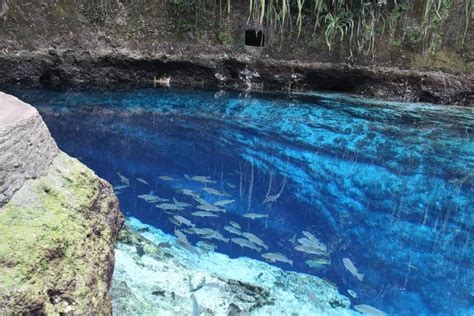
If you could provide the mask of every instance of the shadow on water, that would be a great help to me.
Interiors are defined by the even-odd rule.
[[[232,221],[240,224],[242,231],[254,233],[270,248],[261,252],[278,252],[293,260],[294,264],[274,263],[282,268],[324,277],[336,284],[344,295],[349,288],[359,295],[351,300],[355,304],[369,304],[396,315],[470,313],[474,302],[474,252],[471,235],[474,219],[474,110],[470,108],[379,102],[338,95],[288,95],[186,90],[54,91],[13,88],[9,91],[37,107],[62,150],[78,158],[114,185],[121,185],[118,172],[129,179],[130,186],[118,191],[123,212],[173,235],[175,224],[168,220],[173,216],[136,196],[149,194],[194,205],[178,212],[199,227],[208,227],[220,232],[227,238],[236,236],[223,229]],[[327,246],[331,264],[312,268],[304,261],[321,257],[294,250],[304,230],[312,233]],[[233,200],[218,217],[193,217],[197,203],[191,196],[182,194],[183,189],[191,190],[211,203],[226,199]],[[214,240],[218,251],[233,257],[246,256],[263,260],[260,253],[233,243]],[[342,258],[349,258],[365,277],[360,282],[343,265]],[[208,176],[216,183],[206,184],[188,179],[194,176]],[[243,216],[248,213],[265,214],[265,218],[251,219]],[[221,197],[204,189],[211,188],[225,195]],[[193,234],[189,241],[195,243],[200,240]]]

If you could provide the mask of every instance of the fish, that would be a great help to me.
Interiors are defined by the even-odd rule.
[[[191,215],[201,217],[217,217],[219,216],[214,213],[203,211],[197,211],[192,213],[191,214]]]
[[[173,198],[172,198],[175,205],[179,207],[184,208],[190,206],[191,206],[191,204],[183,202],[178,201],[174,196]]]
[[[250,241],[258,246],[262,247],[262,248],[266,249],[270,248],[264,243],[264,241],[260,239],[260,238],[253,234],[248,232],[245,232],[241,234],[248,239]]]
[[[364,304],[359,304],[361,305],[355,305],[354,308],[356,310],[364,314],[364,315],[375,316],[383,316],[387,315],[386,313],[372,306]]]
[[[312,240],[304,237],[298,239],[298,242],[302,245],[310,248],[319,249],[323,252],[327,253],[327,246],[319,241],[318,239]]]
[[[318,240],[314,235],[307,231],[302,231],[302,234],[305,236],[309,239],[314,241],[318,241]]]
[[[232,238],[231,241],[237,244],[242,247],[247,247],[247,248],[255,250],[260,253],[262,249],[258,247],[253,243],[246,239],[240,238]]]
[[[232,226],[224,226],[224,228],[222,228],[230,233],[232,233],[238,235],[242,235],[242,232],[238,229]]]
[[[189,220],[185,218],[184,217],[179,215],[176,215],[172,217],[181,224],[183,224],[189,227],[195,227],[195,224],[194,224]]]
[[[305,261],[306,264],[311,268],[320,268],[323,266],[329,265],[331,264],[331,260],[326,258],[317,258],[315,259],[310,259]]]
[[[179,229],[175,229],[174,232],[174,233],[178,240],[186,241],[186,242],[188,241],[186,235],[182,233]]]
[[[288,259],[286,256],[280,253],[265,253],[261,255],[263,256],[262,257],[268,261],[274,263],[278,261],[285,263],[287,263],[293,266],[293,260]]]
[[[216,183],[216,181],[211,180],[209,176],[194,176],[190,178],[192,179],[191,180],[198,182],[205,183]]]
[[[197,255],[199,256],[201,255],[197,249],[193,246],[186,240],[178,239],[177,242],[178,245],[192,253]]]
[[[209,228],[190,228],[186,230],[188,231],[187,232],[191,234],[204,235],[209,235],[214,233],[215,231]]]
[[[129,187],[129,185],[124,184],[122,185],[118,185],[113,187],[114,190],[121,190]]]
[[[202,205],[198,205],[197,208],[204,211],[213,212],[226,212],[226,210],[224,209],[219,208],[213,205],[207,204],[200,204]]]
[[[130,183],[129,179],[121,174],[122,173],[117,172],[118,177],[120,178],[120,182],[128,186],[130,185]]]
[[[327,252],[324,251],[319,248],[312,247],[304,245],[298,245],[294,247],[295,250],[309,254],[320,255],[327,255]]]
[[[230,242],[229,241],[229,238],[225,238],[222,234],[216,231],[214,231],[211,233],[202,235],[203,238],[208,239],[214,239],[222,241],[226,243]]]
[[[175,179],[173,177],[167,176],[159,176],[158,179],[165,181],[174,181]]]
[[[167,202],[170,200],[168,199],[162,198],[152,194],[140,194],[142,195],[138,195],[137,197],[144,200],[149,203]]]
[[[192,181],[189,175],[188,174],[184,174],[184,178],[189,181]]]
[[[193,196],[194,200],[199,203],[203,205],[210,205],[212,204],[202,198],[198,195],[197,196]]]
[[[215,202],[214,205],[217,206],[222,206],[230,204],[235,202],[235,200],[222,200]]]
[[[137,181],[146,185],[150,185],[149,184],[145,179],[141,178],[136,178]]]
[[[233,221],[229,221],[229,224],[234,227],[240,230],[241,228],[240,224],[237,224],[239,223]]]
[[[274,202],[279,198],[281,194],[280,193],[278,194],[268,196],[264,199],[263,204],[268,203]]]
[[[196,244],[201,250],[204,249],[207,251],[214,252],[217,247],[215,244],[206,240],[202,240],[204,241],[200,241]]]
[[[243,217],[249,218],[253,220],[255,219],[266,218],[269,216],[266,214],[250,213],[246,213],[248,214],[244,214]]]
[[[360,273],[353,263],[349,258],[344,258],[342,259],[344,267],[356,278],[360,281],[363,281],[364,277],[364,275]]]
[[[236,186],[228,182],[227,181],[227,186],[229,186],[231,188],[236,188]]]
[[[192,316],[199,316],[201,312],[197,301],[193,293],[191,296],[193,306],[192,311]]]
[[[159,208],[165,211],[179,211],[183,210],[183,208],[178,206],[174,204],[168,203],[163,203],[155,205],[155,207]]]
[[[350,296],[354,298],[357,298],[358,296],[356,292],[350,289],[347,290],[347,291]]]
[[[203,190],[210,194],[218,196],[228,196],[228,194],[224,193],[212,188],[208,187],[204,187]]]
[[[195,198],[199,198],[199,195],[191,190],[189,189],[182,189],[181,192],[183,195],[189,196]]]
[[[182,224],[180,223],[175,219],[172,217],[167,219],[169,220],[169,221],[177,226],[179,226]]]

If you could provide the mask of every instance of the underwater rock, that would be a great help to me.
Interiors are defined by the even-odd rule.
[[[314,276],[284,270],[261,261],[245,257],[233,259],[223,254],[212,252],[198,256],[178,246],[175,237],[164,233],[159,229],[143,224],[133,217],[127,220],[126,234],[131,236],[118,241],[116,249],[116,266],[112,282],[111,293],[114,315],[128,315],[132,311],[137,311],[141,314],[172,314],[187,315],[192,314],[194,299],[203,315],[240,315],[244,314],[261,315],[281,315],[295,313],[302,315],[352,315],[349,299],[338,292],[337,288],[325,281]],[[172,255],[158,258],[145,252],[143,256],[136,256],[136,243],[143,245],[154,244],[156,248],[160,244],[168,245],[167,251]],[[127,287],[127,291],[123,290],[125,283]],[[136,231],[141,231],[140,236]]]
[[[6,170],[2,167],[1,188],[7,187],[7,199],[1,200],[5,203],[0,209],[0,314],[111,314],[111,306],[108,291],[114,267],[114,243],[123,221],[112,187],[80,162],[59,151],[35,109],[15,98],[0,93],[2,111],[0,116],[1,146],[0,162],[6,164]],[[18,158],[18,168],[9,168],[8,156]]]

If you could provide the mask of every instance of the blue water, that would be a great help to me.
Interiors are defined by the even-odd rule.
[[[196,204],[193,199],[178,193],[183,188],[191,189],[211,202],[222,199],[202,191],[203,184],[188,180],[183,176],[209,176],[217,182],[211,187],[229,194],[236,202],[226,206],[227,213],[220,213],[219,218],[201,218],[188,215],[196,208],[185,209],[179,214],[191,220],[199,227],[211,227],[227,237],[232,236],[222,229],[230,220],[240,223],[243,231],[250,231],[264,240],[270,247],[268,251],[281,253],[293,260],[295,264],[275,263],[282,268],[317,275],[335,283],[344,295],[349,288],[359,295],[351,300],[355,304],[369,304],[393,315],[474,315],[474,251],[472,233],[474,222],[474,108],[380,102],[337,95],[319,95],[247,94],[236,92],[157,90],[106,91],[92,90],[59,92],[16,88],[9,91],[37,107],[61,149],[79,159],[114,185],[120,185],[117,171],[129,178],[132,186],[121,191],[119,197],[123,212],[172,234],[176,226],[167,219],[171,216],[136,196],[153,192],[163,197]],[[331,266],[314,269],[304,263],[310,256],[295,250],[294,237],[301,238],[303,229],[312,233],[330,250]],[[264,260],[256,251],[240,247],[234,243],[216,242],[219,251],[234,257],[244,256]],[[341,259],[348,257],[364,276],[360,282],[345,269]],[[253,220],[242,217],[248,211],[268,214],[268,218]],[[263,203],[265,198],[282,190],[275,202]],[[171,176],[177,181],[162,181],[159,176]],[[150,185],[139,182],[135,178],[144,178]],[[200,240],[189,235],[191,243]]]

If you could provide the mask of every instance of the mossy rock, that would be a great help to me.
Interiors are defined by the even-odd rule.
[[[123,218],[118,207],[118,203],[110,185],[77,160],[60,153],[54,160],[46,176],[25,182],[22,188],[14,194],[10,201],[0,209],[0,313],[37,313],[58,314],[63,313],[86,314],[111,314],[111,305],[108,292],[114,265],[114,245],[117,234],[123,222]]]

